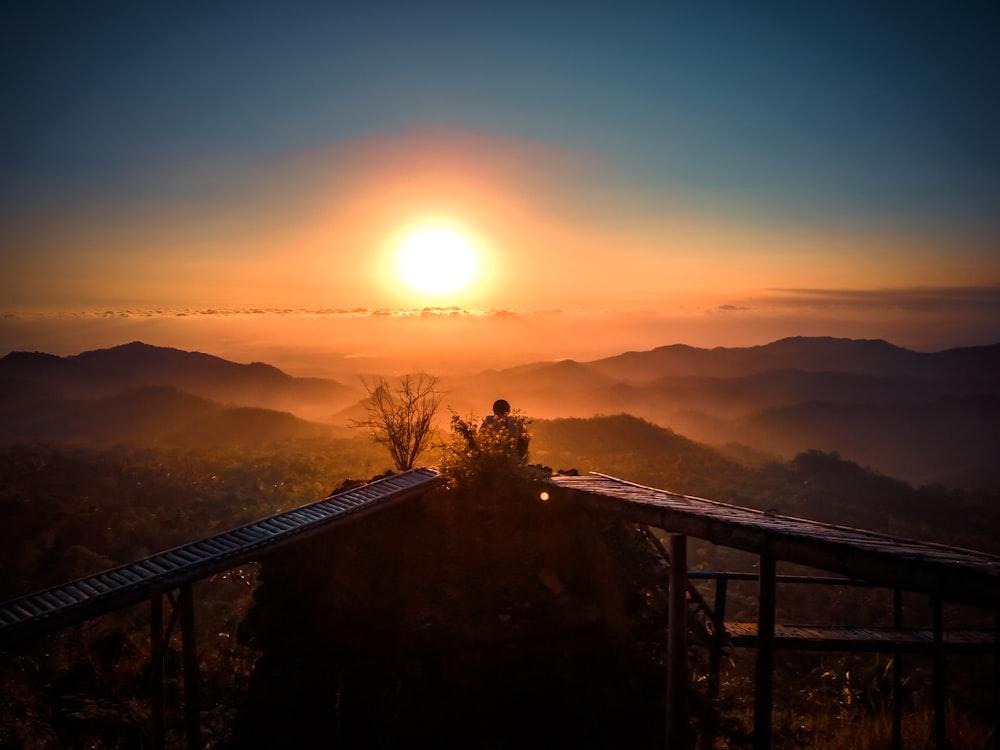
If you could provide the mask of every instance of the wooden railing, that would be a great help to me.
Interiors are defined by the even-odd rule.
[[[397,474],[328,496],[323,500],[286,511],[207,538],[188,543],[115,568],[0,603],[0,647],[10,647],[144,601],[150,601],[152,727],[148,733],[154,750],[162,750],[165,742],[165,700],[164,659],[178,620],[181,624],[185,725],[188,748],[197,750],[201,747],[198,697],[198,683],[192,583],[265,556],[285,546],[352,521],[381,508],[423,494],[440,479],[437,470],[423,468]],[[163,603],[171,605],[169,615]]]

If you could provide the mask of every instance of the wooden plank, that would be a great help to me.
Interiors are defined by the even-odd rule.
[[[589,506],[600,512],[615,513],[632,522],[648,525],[757,554],[766,552],[779,560],[794,562],[857,579],[893,586],[951,601],[1000,612],[1000,557],[986,553],[896,537],[804,519],[766,515],[760,511],[677,494],[602,475],[585,477],[552,476],[547,482],[565,493],[578,493]]]
[[[220,534],[160,552],[146,558],[55,587],[0,603],[0,645],[5,646],[34,638],[170,591],[180,585],[190,583],[256,559],[260,554],[325,530],[339,523],[349,522],[360,515],[422,494],[439,481],[437,470],[421,468],[369,483],[362,494],[357,488],[328,497],[333,503],[346,502],[351,509],[350,514],[332,512],[326,507],[312,509],[302,506]]]
[[[930,629],[820,625],[798,625],[776,624],[774,630],[775,647],[786,649],[817,650],[878,651],[884,652],[901,651],[932,653],[934,648],[934,632]],[[941,646],[945,653],[992,653],[996,646],[993,632],[989,629],[943,629]],[[739,647],[754,647],[757,643],[757,624],[750,622],[726,622],[725,627],[726,635],[731,645]]]

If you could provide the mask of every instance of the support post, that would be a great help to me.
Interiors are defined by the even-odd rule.
[[[157,592],[150,598],[151,606],[151,676],[150,695],[152,716],[151,743],[153,750],[165,750],[165,686],[164,663],[165,644],[163,625],[163,598],[161,593]]]
[[[892,656],[893,660],[892,671],[892,750],[902,750],[902,665],[902,653],[901,649],[894,649]],[[902,590],[893,587],[893,628],[901,628],[903,623],[902,612]]]
[[[947,750],[947,739],[945,719],[946,698],[945,694],[944,675],[943,626],[942,604],[940,599],[934,597],[932,601],[933,633],[933,660],[934,664],[933,679],[934,723],[935,747],[939,750]]]
[[[198,667],[194,611],[193,586],[189,583],[181,587],[179,601],[181,612],[182,644],[186,733],[188,750],[202,750],[200,729],[200,677]]]
[[[994,750],[1000,750],[1000,612],[995,616],[994,627],[993,677],[994,725],[992,729],[993,742]]]
[[[687,573],[686,564],[686,536],[678,534],[669,534],[669,552],[670,556],[668,624],[666,714],[667,719],[666,736],[666,747],[675,750],[687,747],[688,714],[687,707],[688,674],[687,663],[686,620]]]
[[[717,699],[720,688],[720,679],[721,665],[725,632],[725,619],[728,583],[728,578],[723,574],[715,580],[714,605],[711,611],[712,635],[710,644],[707,695],[709,702],[713,704]],[[710,748],[714,746],[714,741],[718,728],[718,723],[715,712],[711,710],[704,724],[702,735],[702,747]]]
[[[757,629],[757,649],[755,671],[754,718],[753,750],[770,750],[772,735],[773,674],[776,594],[776,564],[773,557],[766,552],[760,555],[759,568],[759,607]]]
[[[712,616],[713,636],[711,643],[710,658],[710,667],[708,685],[709,698],[714,699],[718,695],[720,684],[720,676],[723,640],[725,633],[725,620],[727,596],[728,580],[724,575],[716,579],[714,603]]]

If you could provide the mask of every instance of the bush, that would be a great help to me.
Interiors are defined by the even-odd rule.
[[[516,436],[503,429],[491,429],[478,426],[479,421],[474,415],[465,420],[454,413],[451,420],[451,432],[449,440],[442,447],[440,469],[451,487],[486,486],[500,486],[509,482],[511,478],[530,479],[535,475],[535,469],[526,465],[526,459],[519,453]],[[525,424],[529,422],[516,411],[511,416]]]

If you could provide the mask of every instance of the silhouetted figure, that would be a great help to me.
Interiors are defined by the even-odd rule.
[[[493,405],[493,414],[486,417],[480,429],[487,430],[505,430],[509,436],[512,444],[518,456],[522,461],[526,460],[528,452],[529,437],[523,420],[510,414],[511,408],[509,402],[504,399],[497,399]]]

